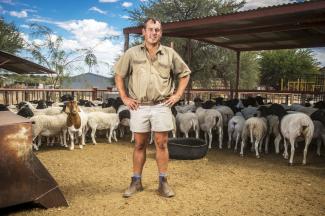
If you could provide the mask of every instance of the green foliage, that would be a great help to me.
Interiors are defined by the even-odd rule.
[[[289,50],[283,50],[265,51],[261,52],[260,64],[261,76],[261,84],[271,86],[276,89],[278,89],[282,78],[286,82],[289,80],[295,80],[301,76],[311,74],[317,74],[318,70],[317,68],[319,64],[316,59],[312,56],[312,51],[309,49],[293,49]]]
[[[194,87],[211,88],[216,87],[216,83],[221,83],[225,88],[234,87],[236,74],[236,53],[232,51],[212,45],[197,41],[188,39],[163,37],[162,44],[168,45],[174,41],[174,48],[183,58],[186,62],[190,61],[189,65],[192,71],[191,78],[194,82]],[[234,12],[241,8],[245,3],[245,1],[227,0],[203,0],[199,1],[195,0],[150,0],[140,4],[138,8],[128,11],[131,20],[137,25],[141,25],[147,17],[153,17],[165,22],[169,22],[216,15]],[[241,53],[241,69],[240,88],[251,88],[256,86],[259,78],[259,70],[257,60],[257,53],[253,52]],[[135,44],[139,44],[141,40],[137,39]],[[190,51],[187,50],[190,45]]]
[[[15,23],[6,23],[4,19],[1,16],[0,19],[0,50],[5,51],[11,53],[15,53],[24,47],[24,42],[18,29],[14,24]]]

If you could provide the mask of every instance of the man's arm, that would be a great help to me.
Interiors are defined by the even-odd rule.
[[[118,90],[121,98],[123,102],[128,108],[132,110],[136,110],[137,109],[139,105],[138,105],[137,101],[127,96],[124,83],[124,79],[120,76],[121,75],[115,74],[115,83]]]
[[[171,106],[175,104],[175,103],[179,101],[183,94],[190,79],[190,75],[189,75],[179,78],[179,81],[177,89],[175,94],[174,94],[166,100],[165,104]]]

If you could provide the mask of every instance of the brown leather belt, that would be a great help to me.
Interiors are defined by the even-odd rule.
[[[163,103],[167,100],[159,100],[157,101],[152,101],[140,102],[137,104],[144,106],[151,106]]]

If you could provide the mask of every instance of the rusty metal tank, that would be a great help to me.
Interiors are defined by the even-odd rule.
[[[26,203],[35,203],[47,208],[63,206],[68,206],[67,202],[59,188],[57,183],[40,161],[34,154],[32,150],[32,124],[29,119],[23,118],[9,111],[2,111],[0,114],[0,210],[4,208]]]

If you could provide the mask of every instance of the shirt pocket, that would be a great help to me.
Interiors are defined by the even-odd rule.
[[[145,59],[142,59],[138,60],[133,60],[133,72],[137,74],[142,72],[145,71],[146,60]]]
[[[160,62],[158,62],[159,66],[159,74],[161,77],[166,79],[170,77],[171,68],[170,65]]]

